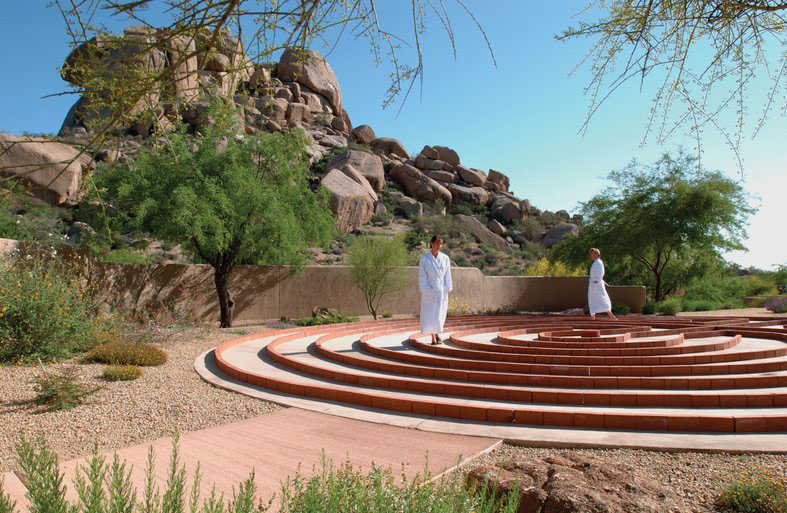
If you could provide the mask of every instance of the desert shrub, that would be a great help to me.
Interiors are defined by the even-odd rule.
[[[646,302],[644,306],[643,305],[642,313],[645,315],[650,315],[655,313],[656,311],[656,303],[651,301],[652,302]]]
[[[695,299],[684,299],[682,307],[684,311],[704,311],[715,310],[720,308],[724,305],[717,302],[709,300]]]
[[[454,265],[458,267],[468,267],[470,262],[468,260],[464,255],[460,254],[454,254],[451,259]]]
[[[66,230],[65,218],[69,215],[69,211],[47,206],[27,206],[20,210],[13,211],[0,203],[0,238],[5,238],[23,241],[27,241],[56,246],[65,244],[67,238],[65,234]]]
[[[0,262],[0,361],[32,362],[39,358],[44,361],[68,357],[88,349],[94,344],[98,322],[93,316],[95,286],[81,274],[78,262],[73,259],[60,259],[54,249],[51,253],[16,257]]]
[[[544,224],[538,218],[532,217],[528,217],[515,223],[511,230],[518,232],[528,240],[533,241],[538,240],[545,230]]]
[[[419,220],[418,224],[428,236],[426,238],[427,240],[434,234],[442,237],[447,244],[449,240],[461,241],[466,240],[470,240],[472,236],[467,228],[452,216],[442,215],[426,215]]]
[[[428,244],[430,237],[424,229],[423,225],[417,224],[414,229],[406,233],[404,240],[407,247],[410,251],[420,248],[423,244]]]
[[[682,311],[682,302],[680,298],[670,298],[656,303],[655,307],[655,311],[662,314],[667,315],[674,315],[681,311]]]
[[[548,211],[543,211],[539,219],[542,224],[547,228],[555,225],[559,223],[563,222],[563,218],[555,213]]]
[[[732,513],[787,513],[787,475],[766,469],[759,469],[753,472],[744,472],[735,480],[727,484],[721,491],[718,502],[722,510]]]
[[[98,254],[98,258],[99,262],[107,264],[147,264],[151,263],[151,258],[148,256],[136,250],[125,248],[121,248]]]
[[[557,260],[551,261],[546,258],[541,258],[537,263],[525,266],[524,274],[528,276],[587,276],[587,270],[581,266],[571,267],[566,263]]]
[[[390,312],[386,312],[382,314],[382,317],[386,319],[392,318],[393,314]]]
[[[469,315],[475,313],[475,310],[469,302],[460,296],[453,294],[448,297],[447,315],[452,316]]]
[[[774,295],[778,293],[776,285],[763,276],[755,275],[751,275],[738,278],[741,281],[744,295],[747,296]]]
[[[347,462],[336,468],[324,458],[320,469],[308,480],[298,471],[294,477],[282,483],[280,513],[321,513],[329,511],[381,513],[420,512],[484,513],[515,513],[518,509],[521,493],[516,486],[507,496],[499,493],[494,487],[479,489],[465,486],[460,472],[451,473],[448,477],[436,479],[426,470],[411,480],[394,475],[393,470],[373,467],[368,473],[364,473]]]
[[[631,309],[628,305],[621,303],[612,303],[612,312],[617,315],[627,315],[631,313]]]
[[[42,368],[42,372],[35,377],[33,381],[35,393],[34,404],[45,407],[46,411],[55,411],[73,408],[81,404],[84,398],[96,392],[99,388],[88,386],[81,382],[77,367],[68,367],[58,372],[48,372]]]
[[[296,326],[316,326],[320,325],[359,322],[359,318],[354,316],[346,316],[337,312],[328,311],[311,317],[296,319],[292,321]]]
[[[768,299],[763,306],[770,311],[776,313],[783,313],[787,312],[787,296],[781,296]]]
[[[489,265],[493,265],[497,264],[499,258],[496,252],[492,251],[488,252],[484,255],[484,261]]]
[[[99,336],[101,342],[86,353],[85,360],[94,363],[101,363],[112,365],[155,366],[164,364],[167,360],[167,354],[153,345],[131,337],[127,340],[113,333],[104,333]]]
[[[387,210],[385,213],[377,214],[373,215],[371,219],[371,223],[376,225],[387,226],[392,222],[394,218],[394,214]]]
[[[142,371],[139,366],[131,365],[109,365],[103,370],[102,375],[103,378],[108,381],[133,381],[140,377]]]
[[[484,314],[495,315],[511,315],[519,313],[517,309],[514,304],[508,304],[502,305],[497,307],[488,309],[483,312]]]
[[[536,242],[526,241],[525,245],[521,249],[522,258],[529,261],[536,260],[543,258],[546,254],[546,248],[542,245]]]

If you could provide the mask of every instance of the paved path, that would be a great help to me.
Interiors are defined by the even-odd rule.
[[[290,408],[256,418],[184,434],[180,437],[181,460],[191,477],[198,461],[201,467],[203,496],[209,492],[211,484],[215,483],[217,492],[231,498],[234,489],[254,470],[259,496],[266,499],[278,491],[281,481],[295,474],[299,467],[304,474],[311,474],[313,468],[320,467],[322,452],[337,465],[349,459],[353,464],[367,470],[374,464],[379,467],[391,467],[397,476],[403,472],[410,478],[422,471],[427,455],[430,472],[439,474],[454,467],[457,463],[491,450],[500,443],[499,439],[435,433],[355,420],[294,408]],[[164,489],[173,438],[167,437],[152,442],[133,446],[116,451],[120,458],[133,465],[132,478],[137,488],[139,497],[144,489],[144,472],[148,448],[152,446],[156,454],[156,475],[159,488]],[[21,511],[27,511],[24,487],[16,474],[8,472],[2,475],[5,489],[17,502]],[[86,457],[62,463],[66,483],[71,484],[77,465],[85,463]],[[71,486],[67,496],[74,501],[76,496]]]

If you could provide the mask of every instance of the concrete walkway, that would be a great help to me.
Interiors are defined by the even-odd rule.
[[[254,470],[258,496],[266,500],[280,490],[280,482],[295,475],[299,468],[303,475],[312,475],[314,469],[319,470],[323,453],[337,466],[348,460],[366,471],[373,466],[391,468],[396,476],[404,474],[411,478],[422,472],[427,459],[430,472],[436,475],[453,468],[461,461],[466,461],[493,449],[501,443],[499,439],[428,432],[354,420],[295,408],[290,408],[256,418],[184,434],[180,438],[180,458],[188,473],[190,486],[196,464],[201,464],[203,498],[215,483],[217,493],[230,499],[238,486]],[[153,446],[156,456],[156,479],[160,490],[165,489],[173,439],[168,437],[148,443],[132,446],[116,451],[121,460],[133,465],[132,478],[140,500],[144,490],[144,477],[148,448]],[[5,491],[15,500],[20,511],[28,511],[24,486],[16,474],[8,472],[2,475]],[[72,484],[77,466],[86,463],[87,457],[61,463],[68,487],[67,497],[73,501],[76,497]],[[111,461],[113,453],[106,453],[107,460]]]

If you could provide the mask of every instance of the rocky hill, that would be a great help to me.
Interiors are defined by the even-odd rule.
[[[134,54],[139,65],[171,77],[166,85],[169,95],[155,93],[130,109],[129,122],[117,129],[106,146],[90,153],[84,151],[96,122],[109,113],[92,105],[88,96],[81,97],[69,111],[57,137],[49,140],[0,134],[0,173],[21,175],[37,199],[57,208],[77,207],[84,177],[93,172],[97,162],[111,162],[130,158],[160,130],[166,130],[177,121],[184,121],[192,132],[213,121],[204,114],[217,94],[232,99],[237,107],[239,137],[261,131],[273,132],[300,128],[308,134],[310,165],[316,182],[329,191],[338,228],[346,234],[449,230],[461,234],[469,252],[495,252],[503,256],[501,264],[491,268],[497,272],[525,258],[533,258],[565,237],[577,234],[582,220],[564,210],[553,213],[540,211],[527,199],[520,199],[510,189],[510,179],[505,173],[491,169],[487,171],[464,164],[456,150],[444,145],[425,145],[417,155],[410,155],[398,138],[378,136],[370,125],[354,126],[342,103],[341,87],[330,65],[319,52],[286,50],[277,63],[253,63],[247,58],[242,42],[226,33],[215,42],[205,36],[169,38],[165,50],[150,44],[162,34],[146,27],[127,27],[120,45],[107,45],[100,37],[75,48],[64,62],[62,77],[76,86],[86,86],[79,70],[86,66],[103,66],[112,73],[123,74],[122,66],[113,66],[123,55]],[[342,261],[341,241],[347,237],[340,237],[331,257],[321,256],[321,262]],[[66,214],[64,231],[75,232]],[[474,266],[473,258],[454,258]],[[65,170],[61,162],[74,160]],[[17,209],[14,215],[25,215],[24,209]],[[436,222],[435,217],[445,217],[449,221]]]

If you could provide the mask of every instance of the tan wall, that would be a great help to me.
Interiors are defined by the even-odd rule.
[[[286,267],[240,266],[234,272],[229,289],[236,304],[235,320],[242,321],[308,316],[315,307],[330,307],[350,316],[368,314],[362,294],[351,281],[349,268],[344,266],[310,266],[293,276]],[[94,264],[93,271],[96,281],[101,284],[104,298],[109,302],[128,309],[137,309],[162,301],[172,302],[184,313],[199,319],[218,319],[218,308],[212,270],[209,266],[173,264],[159,265],[110,265]],[[453,295],[478,310],[491,310],[511,306],[520,311],[559,311],[571,308],[582,308],[587,302],[587,277],[516,277],[484,276],[478,268],[454,268],[452,272],[454,287]],[[384,297],[379,313],[414,314],[420,309],[416,267],[408,267],[403,270],[406,275],[405,287],[400,292]],[[645,302],[645,287],[612,287],[608,288],[613,302],[626,304],[635,312],[640,312]],[[0,239],[0,252],[14,248]]]

